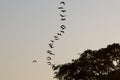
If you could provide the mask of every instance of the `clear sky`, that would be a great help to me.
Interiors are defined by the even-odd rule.
[[[47,44],[48,44],[54,35],[59,31],[59,27],[61,24],[59,13],[61,12],[56,8],[61,5],[59,5],[59,0],[0,0],[0,80],[52,80],[53,75],[52,69],[46,64],[46,57],[49,55],[45,52],[49,48]],[[69,62],[71,61],[71,59],[79,57],[77,54],[82,52],[87,49],[92,49],[92,50],[106,47],[109,44],[115,43],[119,43],[120,41],[120,0],[63,0],[67,3],[66,4],[65,8],[67,9],[67,19],[65,23],[67,26],[67,28],[64,35],[60,38],[60,40],[55,43],[55,47],[54,51],[56,55],[53,59],[53,62],[59,64]],[[39,62],[36,64],[32,64],[32,59],[35,59]]]

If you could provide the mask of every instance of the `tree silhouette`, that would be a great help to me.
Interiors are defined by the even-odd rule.
[[[108,74],[107,79],[108,80],[120,80],[120,70],[115,70],[117,71],[113,71]]]
[[[59,80],[119,80],[117,79],[109,79],[113,77],[114,77],[114,72],[115,73],[120,75],[120,70],[119,73],[118,72],[119,68],[120,69],[119,65],[120,67],[120,45],[116,43],[115,43],[111,45],[106,46],[108,47],[106,48],[102,48],[98,50],[87,50],[82,53],[78,59],[72,60],[72,62],[70,63],[68,63],[56,66],[58,68],[54,69],[58,72],[55,73],[55,78],[57,78]],[[112,77],[109,76],[113,75]]]

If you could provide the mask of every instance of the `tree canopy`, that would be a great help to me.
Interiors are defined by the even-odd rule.
[[[102,48],[98,50],[89,50],[91,49],[86,50],[82,53],[78,59],[72,60],[72,62],[70,63],[66,63],[61,65],[55,66],[58,68],[54,69],[58,72],[55,73],[55,78],[57,78],[59,80],[110,80],[110,76],[114,74],[116,72],[114,71],[119,71],[120,74],[119,68],[120,70],[120,45],[117,43],[113,43],[115,44],[109,45],[105,48]],[[117,79],[113,79],[111,80],[115,80]],[[117,73],[118,75],[118,72]]]

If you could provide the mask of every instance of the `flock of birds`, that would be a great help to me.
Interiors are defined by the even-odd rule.
[[[55,64],[54,64],[51,62],[52,58],[53,57],[50,57],[55,55],[55,53],[53,53],[54,43],[58,40],[60,40],[60,38],[65,32],[66,26],[63,24],[60,25],[60,29],[58,33],[54,36],[53,35],[53,39],[49,41],[51,42],[48,44],[49,48],[46,52],[48,52],[46,53],[50,55],[47,57],[46,56],[47,62],[47,64],[51,66],[54,71],[55,69]],[[60,22],[61,20],[64,24],[64,21],[66,20],[66,14],[67,10],[65,8],[65,4],[66,6],[65,1],[62,0],[59,2],[60,6],[59,5],[58,9],[60,12],[59,17],[60,15]],[[37,64],[37,61],[33,61],[36,62]]]
[[[54,71],[56,68],[55,64],[54,64],[51,62],[52,58],[53,57],[50,57],[55,55],[55,53],[53,53],[54,43],[58,40],[60,40],[60,37],[65,33],[66,25],[62,24],[60,25],[60,29],[58,33],[54,36],[52,37],[55,39],[50,40],[50,43],[48,44],[49,48],[46,52],[48,52],[46,53],[50,55],[46,57],[47,61],[47,64],[51,66]],[[66,5],[65,1],[62,0],[59,2],[60,6],[59,5],[58,10],[60,10],[60,15],[59,13],[60,19],[64,24],[64,21],[66,21],[66,14],[67,10],[65,9],[65,5]],[[37,63],[37,60],[33,60],[32,63]],[[56,73],[55,71],[54,73]]]

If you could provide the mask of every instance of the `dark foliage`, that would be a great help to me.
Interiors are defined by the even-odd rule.
[[[59,80],[115,80],[110,78],[114,77],[114,75],[115,71],[117,75],[118,74],[118,70],[120,69],[119,65],[120,67],[120,45],[115,43],[111,45],[106,46],[108,47],[106,48],[102,48],[98,50],[87,50],[82,53],[78,59],[72,60],[72,62],[71,63],[67,63],[62,65],[58,65],[56,71],[58,72],[55,74],[55,78],[57,78]],[[113,75],[112,77],[109,76]],[[117,80],[119,79],[114,79]],[[119,72],[120,74],[120,71]]]
[[[117,71],[113,71],[108,74],[107,79],[108,80],[120,80],[120,70],[115,70]]]

